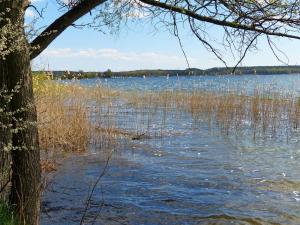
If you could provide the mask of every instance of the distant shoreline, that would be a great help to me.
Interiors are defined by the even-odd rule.
[[[98,77],[100,78],[123,77],[144,77],[167,76],[208,76],[231,75],[271,75],[294,74],[300,74],[300,66],[293,65],[295,66],[262,66],[242,67],[237,67],[234,73],[232,67],[227,68],[223,67],[217,67],[204,70],[196,68],[192,68],[183,70],[163,70],[159,69],[155,70],[140,70],[128,71],[114,72],[110,70],[103,72],[95,72],[73,71],[33,71],[34,74],[45,72],[52,75],[54,79],[70,79],[77,78],[75,79],[94,78]]]

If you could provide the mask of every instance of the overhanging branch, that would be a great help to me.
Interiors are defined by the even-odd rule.
[[[246,25],[231,21],[221,20],[211,17],[200,15],[190,10],[180,7],[172,5],[162,2],[155,0],[138,0],[141,2],[150,5],[165,9],[182,14],[195,19],[199,21],[201,21],[220,26],[228,27],[236,29],[251,31],[256,32],[261,34],[265,34],[271,36],[275,36],[289,38],[296,39],[300,40],[300,36],[292,35],[287,33],[272,31],[267,29],[257,28],[254,26]]]
[[[240,30],[251,31],[255,32],[259,34],[264,34],[270,36],[275,36],[296,39],[300,40],[300,36],[294,35],[286,30],[280,31],[278,26],[272,29],[257,26],[249,24],[245,24],[234,21],[230,21],[225,19],[219,19],[213,16],[202,15],[188,8],[181,7],[175,4],[175,5],[170,4],[156,0],[136,0],[145,4],[167,10],[170,12],[180,13],[196,20],[220,26],[232,28],[236,30]],[[78,4],[74,5],[70,10],[56,20],[48,27],[37,37],[32,41],[31,46],[32,47],[31,58],[32,59],[36,57],[57,37],[67,28],[73,24],[77,20],[81,17],[88,13],[94,8],[108,0],[80,0]]]
[[[33,59],[39,55],[43,50],[47,48],[50,43],[61,34],[64,30],[70,26],[77,20],[81,17],[88,13],[94,8],[108,0],[85,0],[83,1],[82,1],[72,8],[67,12],[57,19],[50,25],[38,36],[31,42],[32,51],[31,52],[31,59]]]

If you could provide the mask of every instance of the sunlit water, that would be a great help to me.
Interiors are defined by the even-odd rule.
[[[123,90],[138,90],[143,91],[152,90],[189,90],[194,89],[224,91],[241,91],[250,93],[257,88],[267,90],[274,92],[292,93],[293,94],[300,95],[300,75],[246,75],[238,76],[226,75],[224,76],[197,76],[161,77],[153,77],[147,78],[137,77],[101,79],[87,79],[79,81],[83,84],[88,85],[103,84],[115,88]]]
[[[205,122],[194,123],[193,119],[187,116],[179,119],[170,115],[167,119],[166,132],[162,137],[154,137],[147,139],[129,141],[113,153],[106,172],[95,189],[89,205],[86,208],[86,201],[96,180],[103,171],[109,152],[97,152],[92,148],[90,153],[83,155],[75,155],[63,161],[57,172],[52,175],[52,179],[43,197],[41,224],[79,224],[85,211],[84,224],[230,224],[300,224],[300,146],[297,139],[288,142],[284,141],[268,140],[253,142],[251,138],[243,136],[225,136],[220,132],[212,131]],[[255,87],[263,87],[267,90],[289,94],[300,95],[300,76],[296,75],[256,76],[223,76],[180,77],[124,78],[98,79],[82,80],[82,84],[93,85],[99,83],[122,90],[158,90],[175,89],[190,90],[194,89],[211,90],[233,90],[242,91],[250,94]],[[155,127],[155,119],[150,126]]]

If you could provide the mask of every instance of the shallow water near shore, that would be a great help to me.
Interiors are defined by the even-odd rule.
[[[110,149],[98,151],[92,147],[90,152],[71,156],[62,162],[55,173],[51,174],[50,184],[43,195],[41,224],[80,224],[84,213],[84,224],[225,224],[300,224],[300,146],[297,138],[288,142],[283,139],[264,139],[255,141],[247,136],[227,136],[210,128],[206,122],[195,123],[189,116],[176,118],[171,113],[166,119],[167,123],[163,135],[137,140],[130,140],[116,148],[112,154]],[[82,84],[91,85],[99,82],[120,90],[156,90],[178,88],[188,90],[194,88],[219,90],[224,89],[244,89],[250,93],[257,84],[271,87],[274,92],[300,93],[300,76],[293,75],[269,76],[181,77],[127,78],[115,78],[103,80],[82,80]],[[110,155],[111,155],[105,174],[100,180],[92,196],[90,203],[86,208],[86,201],[96,180],[102,172]],[[152,122],[153,128],[159,118],[155,117]]]

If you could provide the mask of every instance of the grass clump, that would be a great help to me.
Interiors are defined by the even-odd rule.
[[[6,203],[0,203],[0,225],[16,225],[18,224],[17,221],[16,217],[15,217],[13,212],[12,211]]]

